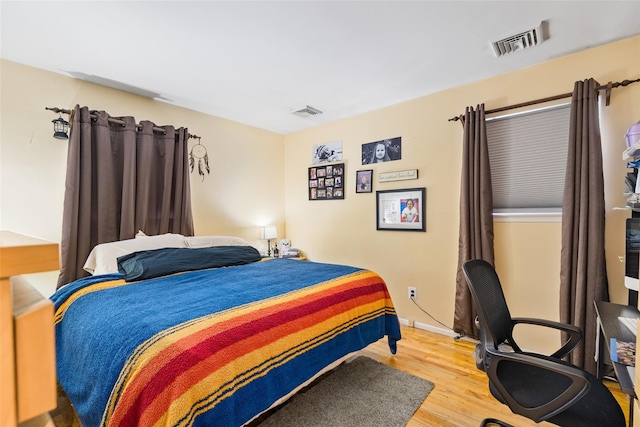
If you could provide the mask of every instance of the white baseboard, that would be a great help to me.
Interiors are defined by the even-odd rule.
[[[458,337],[459,334],[451,330],[433,326],[431,325],[413,321],[409,321],[408,319],[398,318],[401,325],[412,327],[447,336],[455,338]],[[467,342],[477,343],[478,341],[472,338],[466,337],[461,337],[460,340],[469,341]]]

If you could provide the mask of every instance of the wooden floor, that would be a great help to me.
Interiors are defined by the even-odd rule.
[[[484,418],[497,418],[518,427],[533,426],[553,426],[545,422],[537,424],[523,417],[511,413],[508,407],[500,403],[489,393],[486,376],[483,372],[477,369],[471,356],[476,344],[461,340],[457,342],[452,338],[418,329],[402,327],[402,340],[398,342],[398,350],[396,355],[391,355],[385,340],[372,344],[362,354],[406,372],[433,382],[435,386],[406,427],[430,427],[447,426],[454,427],[479,426]],[[628,417],[629,397],[620,391],[616,382],[604,380],[606,384],[620,404],[624,413]]]
[[[371,345],[361,352],[361,354],[411,374],[432,381],[436,385],[406,427],[477,427],[484,418],[497,418],[518,427],[535,426],[552,426],[545,422],[538,424],[520,416],[512,414],[506,406],[500,403],[491,396],[488,390],[486,375],[476,368],[472,356],[475,344],[464,341],[456,341],[452,338],[418,329],[402,327],[403,338],[398,343],[397,355],[391,355],[385,339]],[[56,427],[78,427],[81,426],[60,391],[58,408],[51,415]],[[622,393],[615,382],[605,381],[628,417],[629,397]]]

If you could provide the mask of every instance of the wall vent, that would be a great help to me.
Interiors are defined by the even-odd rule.
[[[494,53],[498,57],[514,52],[535,46],[541,44],[543,41],[542,29],[541,28],[542,22],[535,27],[529,30],[510,36],[506,37],[494,42],[490,42]]]
[[[292,111],[292,114],[299,116],[304,118],[316,115],[322,114],[322,111],[307,105],[307,106]]]

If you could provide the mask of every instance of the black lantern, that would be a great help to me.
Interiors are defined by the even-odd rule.
[[[60,117],[52,121],[53,124],[54,122],[54,138],[61,139],[68,139],[68,134],[67,134],[69,127],[69,123],[66,121],[60,116]]]

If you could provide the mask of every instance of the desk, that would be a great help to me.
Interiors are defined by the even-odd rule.
[[[55,345],[52,302],[31,287],[22,274],[54,270],[59,269],[58,252],[58,244],[0,229],[0,379],[0,426],[15,426],[29,420],[34,420],[29,425],[44,425],[48,417],[47,412],[56,408],[57,400],[55,362]]]
[[[597,378],[602,380],[605,358],[610,361],[610,341],[612,337],[622,341],[629,341],[636,342],[636,336],[618,320],[618,317],[640,318],[640,311],[636,308],[632,306],[616,304],[602,301],[595,301],[596,313],[600,322],[598,342]],[[625,365],[614,362],[612,362],[613,367],[621,390],[630,396],[629,424],[633,426],[633,409],[635,393],[632,379]]]

